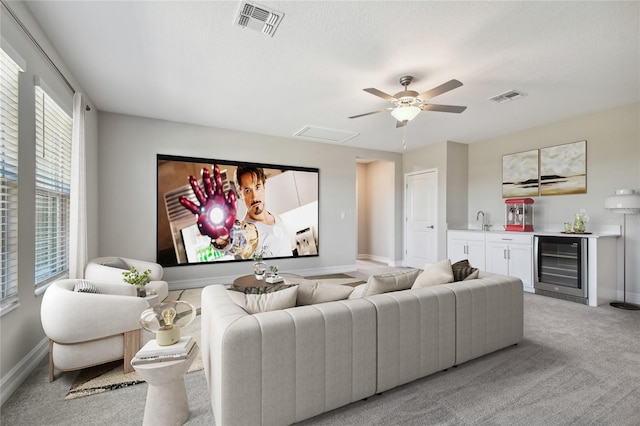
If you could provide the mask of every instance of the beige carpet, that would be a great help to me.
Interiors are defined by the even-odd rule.
[[[121,360],[81,370],[68,392],[65,399],[69,400],[105,392],[112,390],[134,385],[145,382],[135,371],[124,375],[123,362],[124,361]],[[201,303],[200,299],[202,288],[176,291],[170,291],[168,297],[171,300],[181,300],[189,302],[198,309],[198,317],[189,325],[182,329],[181,335],[185,336],[190,335],[194,337],[200,346],[201,324],[199,316]],[[201,357],[199,353],[190,368],[189,372],[201,370],[203,366]]]

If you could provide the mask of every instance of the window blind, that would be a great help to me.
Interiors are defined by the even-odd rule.
[[[46,92],[42,87],[36,86],[36,210],[35,275],[35,283],[37,288],[68,274],[69,256],[69,227],[71,160],[72,119]]]
[[[18,65],[4,50],[0,49],[0,95],[1,99],[0,110],[1,129],[0,150],[0,219],[1,223],[0,264],[1,287],[0,292],[0,309],[4,309],[13,304],[17,303],[18,281],[18,158],[18,90],[19,74],[22,70]]]

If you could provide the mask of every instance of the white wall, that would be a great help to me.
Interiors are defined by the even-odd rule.
[[[108,113],[100,113],[99,124],[99,208],[100,212],[99,245],[100,255],[115,255],[155,261],[156,253],[156,154],[163,154],[238,161],[250,161],[306,167],[320,168],[319,257],[276,260],[281,272],[318,273],[354,270],[357,250],[356,187],[356,158],[376,158],[397,163],[400,171],[401,154],[397,154],[289,139]],[[216,282],[228,282],[234,277],[250,273],[250,265],[247,261],[232,263],[184,266],[165,268],[165,277],[173,287],[200,285]],[[401,233],[390,237],[393,244],[389,254],[391,259],[401,259]],[[401,192],[396,179],[395,193]]]
[[[6,41],[26,62],[25,72],[20,76],[19,115],[19,203],[18,207],[19,223],[18,295],[20,302],[18,307],[2,316],[0,323],[0,371],[3,403],[49,350],[40,319],[40,308],[42,295],[35,295],[35,233],[34,229],[35,215],[35,98],[34,79],[36,75],[43,80],[59,102],[71,106],[73,94],[13,20],[2,8],[0,25],[4,47]],[[89,238],[88,251],[90,256],[97,256],[98,239],[97,226],[97,112],[94,107],[86,116],[87,192]],[[76,90],[82,90],[44,35],[21,3],[12,1],[11,7],[72,84]]]
[[[607,212],[603,208],[604,199],[617,189],[630,188],[640,192],[640,113],[638,103],[623,107],[574,118],[469,145],[469,170],[468,221],[474,224],[476,212],[482,210],[489,213],[494,228],[501,228],[504,223],[504,201],[501,190],[503,155],[583,140],[587,140],[587,194],[534,197],[534,228],[554,226],[559,230],[563,222],[572,220],[578,209],[586,209],[590,217],[587,230],[601,226],[622,224],[621,217]],[[640,303],[640,215],[627,217],[627,292],[632,294],[633,300]],[[622,299],[622,282],[620,278],[618,287]],[[622,272],[622,260],[620,256],[618,270]],[[619,254],[623,253],[621,238],[619,244]]]

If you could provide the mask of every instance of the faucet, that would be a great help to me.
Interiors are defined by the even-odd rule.
[[[476,216],[476,220],[479,220],[480,215],[482,214],[482,230],[484,231],[488,231],[490,225],[486,223],[485,224],[486,218],[485,213],[481,210],[479,211],[478,211]]]

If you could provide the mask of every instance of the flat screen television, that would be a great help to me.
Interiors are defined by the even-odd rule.
[[[157,159],[157,262],[164,266],[172,266],[242,261],[254,258],[257,253],[262,253],[263,259],[317,256],[319,248],[318,239],[318,201],[319,169],[313,168],[225,160],[172,156],[158,154]]]

